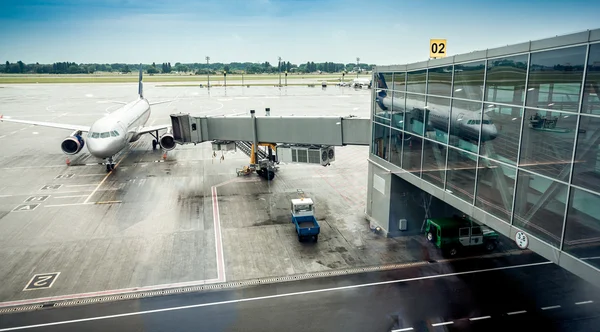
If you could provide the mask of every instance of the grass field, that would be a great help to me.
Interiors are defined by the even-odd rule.
[[[138,78],[137,74],[113,75],[81,75],[77,74],[69,75],[32,75],[5,74],[0,75],[0,84],[21,84],[44,83],[128,83],[137,82]],[[208,76],[204,75],[151,75],[145,74],[143,82],[206,82]],[[341,79],[342,75],[331,74],[317,75],[313,74],[301,75],[288,75],[288,80],[296,80],[303,79],[312,82],[324,80],[332,81]],[[244,75],[244,81],[257,80],[278,80],[280,75],[259,75]],[[227,75],[227,81],[242,81],[242,75]],[[211,81],[223,81],[223,75],[210,75]],[[351,75],[347,75],[345,81],[348,81],[356,77]],[[358,77],[370,78],[370,75],[362,75]],[[283,83],[285,80],[283,73],[281,77]]]

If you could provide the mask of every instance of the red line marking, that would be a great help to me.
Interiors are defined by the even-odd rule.
[[[222,245],[220,224],[220,220],[218,204],[217,190],[216,186],[213,186],[212,189],[213,217],[215,234],[216,256],[218,271],[218,280],[225,282],[225,274],[224,261],[222,249]]]

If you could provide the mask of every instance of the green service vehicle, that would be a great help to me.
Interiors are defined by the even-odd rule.
[[[493,230],[485,226],[482,226],[471,221],[465,217],[455,216],[451,218],[443,218],[427,219],[425,227],[425,233],[427,240],[442,250],[443,255],[454,257],[460,251],[466,247],[480,247],[484,248],[488,251],[493,251],[497,246],[499,235]]]

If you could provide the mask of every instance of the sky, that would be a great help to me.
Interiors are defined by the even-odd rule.
[[[0,62],[50,63],[64,61],[83,63],[182,63],[205,62],[205,56],[210,56],[211,62],[269,62],[276,65],[278,56],[293,63],[326,62],[355,63],[358,56],[361,63],[382,65],[403,64],[427,60],[429,56],[429,39],[434,38],[447,39],[448,56],[599,28],[598,14],[600,2],[580,0],[559,1],[551,0],[507,0],[503,1],[447,0],[237,0],[98,0],[1,0],[0,5]]]

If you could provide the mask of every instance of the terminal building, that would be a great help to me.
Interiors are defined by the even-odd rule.
[[[404,65],[377,66],[373,75],[372,113],[366,213],[372,223],[378,226],[389,236],[421,234],[425,218],[443,217],[459,213],[488,226],[514,240],[517,232],[525,232],[528,240],[528,248],[587,280],[600,286],[600,29]]]

